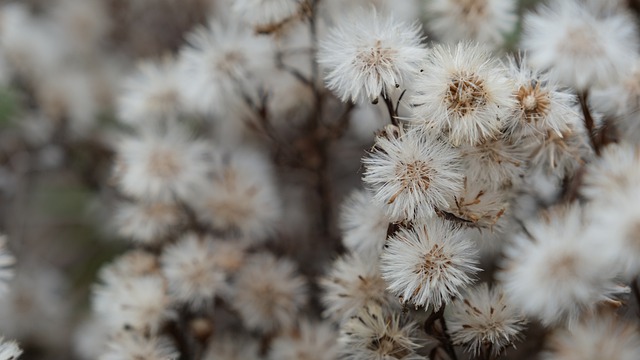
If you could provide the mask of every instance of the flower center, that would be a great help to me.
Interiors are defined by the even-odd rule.
[[[542,119],[549,113],[550,105],[549,93],[540,88],[540,83],[533,81],[530,86],[521,86],[516,97],[524,113],[525,121],[529,123],[535,121]]]
[[[463,75],[453,79],[449,85],[448,91],[446,95],[446,101],[448,104],[448,110],[459,117],[463,117],[468,114],[478,109],[478,108],[486,103],[484,85],[483,81],[477,76],[472,74],[473,75]]]
[[[148,164],[148,168],[149,172],[155,176],[162,178],[167,178],[174,177],[178,175],[181,169],[179,162],[174,153],[170,151],[166,151],[165,149],[155,149],[150,156]]]

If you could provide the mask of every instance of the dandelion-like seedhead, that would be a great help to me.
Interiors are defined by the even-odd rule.
[[[325,306],[324,315],[337,322],[341,322],[351,317],[363,307],[371,303],[390,309],[397,301],[385,291],[387,286],[381,276],[379,268],[379,262],[377,256],[369,256],[352,253],[339,258],[334,262],[329,273],[319,281],[324,293],[322,299]]]
[[[464,237],[464,233],[449,223],[439,219],[432,219],[425,222],[415,224],[413,229],[403,229],[388,240],[386,248],[381,257],[381,270],[383,279],[387,282],[389,291],[401,298],[401,302],[422,306],[426,309],[432,306],[437,309],[451,302],[452,297],[459,296],[462,288],[471,284],[475,280],[471,277],[480,270],[477,266],[477,250],[472,242]]]
[[[424,4],[426,15],[429,19],[427,23],[428,28],[441,40],[449,43],[453,43],[466,40],[472,40],[498,48],[503,45],[506,36],[515,30],[517,20],[516,11],[516,2],[509,0],[427,0]]]
[[[429,53],[421,68],[422,71],[415,81],[415,93],[412,97],[413,111],[410,121],[427,130],[432,129],[442,134],[455,146],[462,144],[475,145],[485,140],[497,138],[515,104],[512,92],[513,85],[509,79],[505,67],[493,58],[487,49],[477,43],[461,42],[454,45],[436,45]]]
[[[580,207],[574,205],[569,207],[555,208],[549,213],[548,217],[525,223],[526,232],[515,236],[505,250],[505,260],[499,278],[503,286],[508,301],[529,316],[537,318],[544,324],[550,326],[561,323],[574,323],[583,313],[593,311],[599,303],[611,301],[616,293],[628,291],[616,282],[618,268],[611,266],[611,261],[602,238],[594,238],[586,229],[583,212]]]
[[[355,253],[373,254],[378,255],[380,254],[387,236],[387,229],[390,222],[382,207],[375,203],[371,192],[367,190],[356,190],[343,202],[340,214],[340,227],[343,234],[343,243],[346,248]]]
[[[375,144],[369,155],[362,160],[365,167],[363,180],[370,188],[373,194],[373,199],[377,206],[382,207],[389,218],[395,221],[404,220],[419,220],[432,217],[437,209],[446,207],[449,200],[462,190],[463,176],[459,152],[437,138],[413,129],[405,132],[401,130],[398,136],[388,135],[377,136]]]
[[[493,355],[498,355],[508,346],[513,344],[522,337],[522,333],[525,328],[526,320],[522,314],[512,305],[507,302],[501,288],[497,287],[491,288],[484,283],[466,291],[460,298],[455,299],[447,317],[447,322],[452,335],[452,342],[465,346],[474,356],[480,353],[483,347],[490,348]]]
[[[425,360],[426,358],[415,352],[420,346],[416,334],[416,324],[407,321],[396,314],[389,313],[379,306],[375,305],[370,305],[360,309],[358,313],[343,325],[339,341],[342,346],[341,351],[342,357],[351,360],[384,360],[388,359],[409,360]]]
[[[578,0],[554,1],[548,6],[544,6],[536,13],[529,13],[524,18],[522,47],[529,51],[529,59],[534,67],[548,70],[551,77],[565,85],[574,87],[577,91],[583,91],[592,86],[608,85],[619,80],[624,71],[632,66],[638,50],[638,30],[634,21],[628,14],[623,12],[600,16],[594,14]]]
[[[370,102],[381,96],[390,97],[395,88],[409,88],[412,80],[419,72],[421,63],[427,52],[426,48],[422,43],[421,29],[419,25],[400,22],[388,16],[379,14],[375,11],[345,17],[330,30],[326,37],[321,42],[317,60],[326,70],[325,78],[328,88],[333,91],[344,101],[350,100],[357,103]]]
[[[549,351],[542,356],[546,360],[573,360],[589,358],[626,360],[637,359],[640,355],[640,339],[639,330],[635,324],[611,315],[602,315],[589,318],[582,321],[576,326],[569,329],[560,329],[553,333],[548,344]]]

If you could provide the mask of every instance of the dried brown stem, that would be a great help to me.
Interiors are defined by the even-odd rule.
[[[580,92],[578,96],[581,108],[584,118],[584,123],[592,146],[594,150],[599,157],[600,154],[600,145],[597,139],[595,132],[595,125],[594,120],[590,111],[588,104],[588,96],[589,94],[587,90]]]

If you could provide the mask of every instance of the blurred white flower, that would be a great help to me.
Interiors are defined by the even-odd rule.
[[[237,151],[221,154],[210,178],[201,188],[201,192],[193,193],[189,201],[194,208],[199,219],[217,229],[233,233],[250,241],[262,241],[274,233],[281,219],[282,211],[281,201],[276,185],[275,174],[269,159],[256,151],[238,150]]]
[[[593,317],[580,322],[580,324],[572,328],[555,330],[548,341],[549,351],[543,354],[543,360],[568,360],[589,359],[634,360],[640,358],[640,333],[636,324],[627,321],[612,314]]]
[[[452,297],[459,296],[462,288],[471,284],[475,280],[471,277],[480,270],[477,266],[477,250],[472,242],[465,238],[463,232],[456,228],[450,222],[436,218],[423,223],[415,224],[412,229],[402,229],[388,240],[386,248],[381,257],[381,268],[382,276],[388,284],[389,291],[400,297],[402,302],[413,304],[417,307],[423,306],[427,309],[430,305],[437,309],[451,302]]]
[[[396,88],[409,88],[413,78],[418,74],[421,63],[427,52],[423,44],[420,26],[416,23],[412,24],[399,22],[391,17],[380,15],[375,11],[367,11],[361,10],[341,19],[321,41],[318,56],[318,63],[326,69],[325,80],[329,89],[333,91],[344,101],[350,100],[359,103],[374,101],[378,96],[389,97]]]
[[[279,330],[285,330],[291,328],[295,323],[302,308],[306,305],[308,298],[308,287],[306,279],[297,273],[296,265],[292,261],[285,259],[279,259],[268,253],[254,255],[248,259],[246,266],[242,268],[237,276],[232,304],[239,313],[246,328],[268,333]]]
[[[527,167],[527,154],[520,143],[512,141],[504,137],[500,137],[495,139],[488,139],[473,145],[464,144],[459,147],[462,157],[466,175],[469,181],[477,183],[482,187],[491,190],[502,190],[511,188],[521,183]]]
[[[496,138],[515,105],[513,86],[503,65],[492,57],[488,50],[476,43],[463,42],[453,45],[435,45],[422,65],[422,71],[415,81],[415,92],[410,101],[414,105],[411,120],[424,129],[433,129],[442,134],[455,146],[465,143],[473,145],[487,139]]]
[[[186,36],[188,45],[182,48],[179,59],[181,68],[181,88],[186,100],[189,109],[200,112],[227,115],[234,103],[243,102],[243,97],[256,98],[255,87],[250,83],[261,70],[273,69],[273,49],[268,37],[259,37],[253,34],[250,28],[245,26],[235,19],[230,18],[227,23],[211,18],[207,26],[200,26]]]
[[[126,77],[122,84],[122,89],[119,93],[117,105],[117,114],[119,119],[129,125],[139,127],[158,126],[162,120],[175,120],[184,108],[184,101],[180,86],[180,74],[175,59],[170,57],[155,61],[146,61],[139,64],[136,71],[133,75]]]
[[[297,328],[286,335],[276,338],[272,344],[268,359],[273,360],[332,360],[337,359],[338,351],[337,340],[338,332],[330,324],[318,322],[312,322],[302,319]]]
[[[373,194],[373,199],[377,206],[382,207],[389,218],[395,221],[407,219],[412,220],[429,218],[435,214],[435,209],[447,207],[448,200],[453,197],[462,190],[464,177],[458,152],[440,140],[420,131],[410,130],[396,134],[389,134],[378,136],[371,152],[362,161],[365,167],[363,180],[370,188]]]
[[[554,0],[547,6],[541,6],[537,13],[529,13],[524,16],[522,47],[529,51],[529,59],[536,68],[548,70],[551,77],[564,85],[573,87],[579,91],[585,91],[592,87],[607,85],[620,80],[625,70],[631,67],[637,56],[638,48],[638,30],[632,16],[626,13],[614,13],[604,17],[595,15],[578,0]]]
[[[600,205],[604,204],[619,205],[616,201],[619,201],[636,189],[640,183],[640,146],[627,143],[620,143],[618,144],[612,144],[604,148],[600,156],[588,164],[586,168],[580,189],[580,193],[588,199],[593,202]]]
[[[498,287],[489,288],[488,284],[484,283],[466,291],[461,297],[454,300],[452,305],[448,310],[448,315],[446,319],[454,344],[465,346],[467,350],[475,355],[480,354],[482,347],[489,347],[493,355],[499,355],[507,346],[512,345],[523,336],[522,332],[525,328],[526,321],[523,315],[515,308],[506,302],[502,289]]]
[[[136,137],[130,137],[120,142],[117,147],[117,159],[115,171],[115,177],[121,191],[127,195],[146,201],[157,201],[168,202],[185,199],[194,191],[202,189],[211,170],[211,147],[203,141],[193,139],[178,127],[172,127],[169,131],[162,135],[151,132],[146,132]]]
[[[119,235],[135,242],[146,244],[156,244],[161,242],[167,238],[185,219],[181,209],[175,203],[151,203],[143,201],[139,202],[129,202],[120,204],[116,209],[114,214],[113,225]]]
[[[537,318],[545,325],[553,325],[565,323],[572,324],[583,313],[594,310],[598,303],[612,300],[613,294],[628,291],[615,282],[618,268],[615,261],[606,249],[602,239],[594,239],[586,230],[582,210],[577,204],[569,207],[553,208],[546,216],[539,219],[525,222],[526,232],[513,236],[512,243],[505,248],[505,259],[498,277],[503,285],[508,303],[522,310],[526,315]]]
[[[425,11],[428,19],[427,26],[440,40],[452,43],[467,40],[472,40],[498,48],[504,44],[506,36],[515,30],[517,19],[516,11],[517,3],[512,0],[426,0],[425,5]]]
[[[394,313],[389,312],[377,305],[371,304],[360,309],[357,314],[350,319],[342,326],[339,341],[341,345],[342,358],[349,360],[385,360],[389,359],[406,360],[426,360],[427,358],[416,353],[421,346],[417,337],[417,325]]]
[[[213,306],[214,297],[221,292],[227,290],[225,281],[227,276],[223,270],[219,268],[213,259],[216,251],[213,245],[213,240],[209,237],[201,237],[195,234],[186,234],[175,243],[164,248],[161,258],[162,271],[167,281],[169,294],[178,304],[186,304],[195,309],[200,309]]]
[[[368,190],[355,190],[350,195],[343,203],[340,212],[340,228],[342,232],[342,241],[344,246],[354,253],[359,253],[367,255],[379,255],[382,251],[390,221],[381,207],[377,204],[373,202],[372,195]]]
[[[258,360],[262,359],[259,355],[259,346],[258,342],[250,338],[240,335],[226,333],[215,337],[209,344],[203,358],[205,360]]]
[[[387,285],[381,276],[377,256],[366,256],[356,253],[351,253],[343,256],[334,261],[328,273],[318,282],[323,290],[322,302],[325,307],[323,314],[336,322],[341,323],[357,313],[362,307],[372,303],[387,308],[398,302],[386,290]]]

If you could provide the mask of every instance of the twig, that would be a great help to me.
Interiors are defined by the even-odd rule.
[[[444,318],[445,305],[443,304],[438,310],[433,312],[427,319],[424,324],[424,329],[427,334],[435,338],[440,343],[440,347],[445,350],[450,360],[457,360],[457,356],[449,334],[447,329],[446,322]]]
[[[389,114],[390,120],[393,125],[397,126],[399,125],[399,121],[397,115],[397,108],[395,108],[392,101],[387,95],[383,94],[382,97],[385,104],[387,108]]]
[[[592,146],[594,150],[599,157],[600,154],[600,145],[596,138],[595,131],[594,127],[595,127],[594,121],[588,106],[588,90],[579,93],[578,97],[584,117],[584,123]]]

